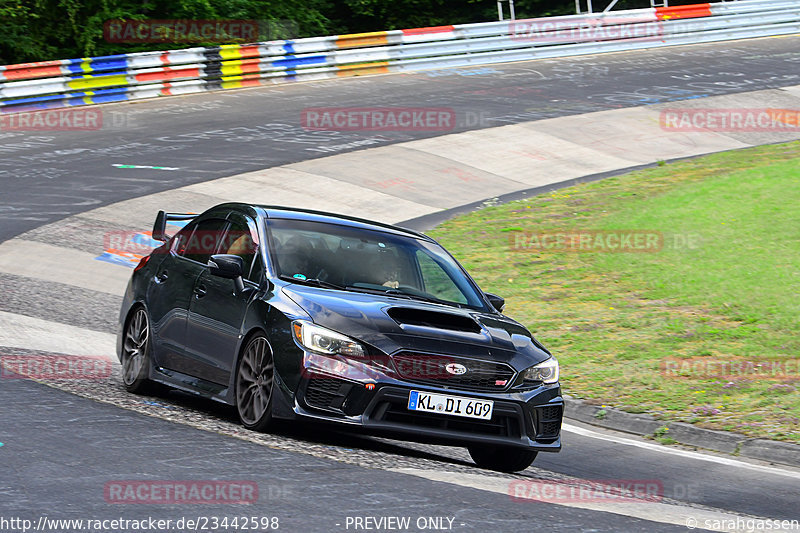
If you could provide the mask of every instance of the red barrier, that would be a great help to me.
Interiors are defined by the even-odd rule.
[[[706,3],[704,4],[697,4],[669,7],[662,7],[656,8],[656,15],[659,20],[666,20],[707,17],[712,16],[710,4]]]
[[[147,82],[173,80],[187,78],[191,79],[200,77],[201,73],[201,69],[195,67],[182,69],[178,68],[165,68],[155,72],[151,72],[135,74],[135,79],[139,82]]]
[[[11,80],[18,80],[43,77],[62,76],[61,68],[62,62],[57,60],[37,63],[30,63],[11,65],[0,73],[0,79]]]
[[[443,33],[450,32],[454,31],[454,26],[450,25],[445,26],[425,27],[421,28],[407,29],[402,30],[404,35],[419,35],[435,33]]]

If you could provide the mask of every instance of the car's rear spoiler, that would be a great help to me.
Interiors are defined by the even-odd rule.
[[[158,241],[165,242],[169,239],[166,234],[166,226],[169,221],[186,221],[194,219],[198,215],[195,213],[167,213],[164,211],[159,211],[154,224],[152,234],[152,238]]]

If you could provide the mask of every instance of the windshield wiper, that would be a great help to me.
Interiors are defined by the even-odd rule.
[[[397,289],[390,288],[386,293],[392,295],[400,295],[405,296],[411,299],[415,299],[434,303],[447,304],[451,303],[431,296],[427,296],[415,293],[411,293]]]
[[[363,287],[349,285],[345,287],[348,291],[365,293],[369,294],[384,295],[388,294],[392,296],[405,297],[409,300],[410,296],[399,291],[395,294],[388,292],[396,289],[390,289],[386,290]]]
[[[390,287],[385,290],[353,286],[347,286],[346,289],[358,292],[364,292],[372,294],[387,295],[401,298],[417,300],[446,305],[460,307],[460,304],[443,300],[430,296],[426,296],[421,294],[413,293]]]
[[[298,278],[286,275],[279,275],[280,279],[291,282],[304,284],[315,285],[319,287],[326,288],[341,290],[348,290],[347,288],[341,285],[326,281],[315,278]]]

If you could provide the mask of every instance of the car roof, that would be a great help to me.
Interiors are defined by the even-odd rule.
[[[351,216],[306,209],[256,204],[248,204],[235,202],[222,204],[214,207],[210,210],[229,209],[253,213],[260,215],[266,218],[298,220],[317,222],[340,225],[369,230],[373,230],[415,237],[430,241],[434,241],[430,237],[410,229]]]

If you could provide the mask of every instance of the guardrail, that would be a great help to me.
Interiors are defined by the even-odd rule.
[[[161,52],[149,52],[0,66],[0,114],[71,106],[94,104],[280,83],[392,72],[411,72],[430,69],[506,62],[800,33],[800,0],[740,0],[742,1],[641,9],[567,16],[401,30],[211,47],[200,47]]]

